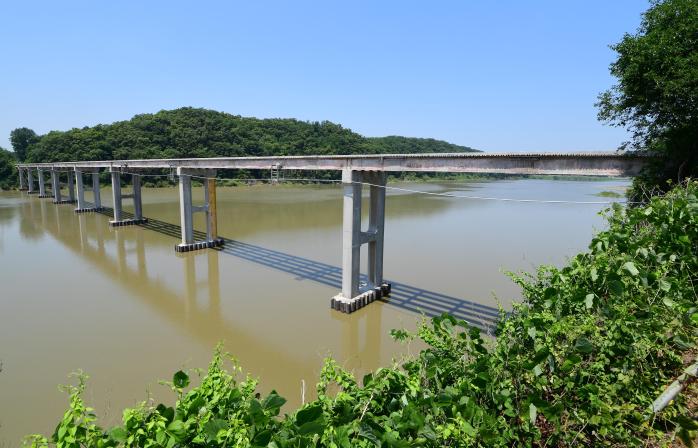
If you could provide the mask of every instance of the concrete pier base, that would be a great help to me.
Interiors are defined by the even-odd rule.
[[[342,292],[331,299],[331,308],[350,313],[385,295],[390,294],[390,285],[383,281],[384,224],[385,218],[385,195],[386,173],[382,171],[363,171],[344,169],[342,178],[344,193],[343,220]],[[362,186],[368,186],[370,195],[369,204],[369,223],[367,231],[361,231]],[[359,283],[360,273],[361,245],[368,244],[368,286],[361,288]]]
[[[390,294],[391,290],[391,284],[384,281],[381,285],[365,291],[350,299],[346,299],[343,294],[340,293],[332,298],[330,304],[331,308],[344,313],[351,313],[360,309],[377,300]]]
[[[97,212],[101,212],[105,210],[105,208],[103,207],[89,207],[87,208],[78,208],[74,209],[74,212],[79,214],[86,213]]]
[[[189,252],[191,251],[211,248],[220,247],[224,245],[224,241],[222,238],[218,238],[210,241],[205,241],[197,242],[189,244],[179,244],[175,246],[175,251],[179,253]]]
[[[178,168],[177,173],[179,177],[180,207],[182,242],[175,246],[175,252],[180,253],[222,246],[224,241],[217,236],[217,219],[216,186],[215,182],[216,170],[198,169],[188,169]],[[206,241],[194,241],[193,216],[194,212],[202,212],[206,214]],[[201,178],[204,184],[204,205],[198,206],[193,206],[191,181],[193,176]]]
[[[108,224],[112,227],[121,227],[126,226],[139,225],[144,224],[148,222],[147,218],[141,218],[139,219],[129,219],[121,220],[115,221],[117,220],[110,220]]]

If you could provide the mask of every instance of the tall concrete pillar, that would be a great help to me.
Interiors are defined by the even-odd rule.
[[[142,216],[141,187],[141,182],[140,175],[132,175],[133,192],[130,194],[123,194],[121,190],[121,173],[119,168],[110,168],[112,181],[112,185],[114,220],[110,221],[110,226],[121,226],[144,224],[148,220]],[[123,199],[129,199],[133,199],[135,212],[134,218],[128,219],[123,219]]]
[[[179,177],[180,209],[181,230],[182,242],[175,247],[176,252],[187,252],[200,249],[216,247],[223,245],[223,240],[217,236],[217,215],[215,178],[216,170],[178,168],[177,173]],[[193,216],[195,212],[206,212],[206,225],[207,235],[205,241],[194,241]],[[192,199],[192,176],[203,179],[204,187],[205,204],[201,206],[194,206]]]
[[[74,180],[73,176],[68,173],[68,183],[67,181],[68,189],[68,199],[69,203],[75,203],[76,199],[75,198],[75,189]]]
[[[343,223],[342,292],[331,299],[331,308],[350,313],[381,297],[390,294],[391,285],[383,281],[384,226],[385,214],[385,184],[386,176],[384,172],[368,172],[345,169],[342,176],[343,190]],[[368,184],[370,193],[369,206],[369,226],[366,232],[361,231],[361,214],[362,188],[364,184]],[[363,244],[368,244],[368,282],[365,288],[360,288],[360,249]]]
[[[191,176],[184,174],[179,174],[179,187],[180,209],[181,230],[182,246],[193,244],[193,220],[192,203],[191,180]]]
[[[139,220],[143,219],[142,212],[141,189],[141,176],[137,175],[132,175],[132,186],[133,190],[132,197],[134,205],[134,219]]]
[[[361,211],[362,189],[360,172],[351,170],[345,170],[342,175],[343,193],[343,225],[342,240],[343,246],[342,267],[343,271],[342,282],[342,295],[346,298],[350,299],[358,295],[359,291],[360,261],[360,250],[361,244],[359,239],[361,227]]]
[[[46,193],[45,188],[45,181],[44,174],[43,170],[39,168],[38,170],[37,168],[37,173],[39,188],[39,196],[40,198],[44,198],[49,197]]]
[[[122,222],[122,204],[121,189],[120,172],[112,170],[111,173],[112,189],[113,207],[114,219],[112,222]]]
[[[82,169],[75,168],[75,182],[77,186],[77,207],[75,210],[76,213],[80,213],[93,212],[102,210],[99,188],[99,169],[87,169],[92,175],[92,188],[94,196],[94,202],[92,206],[88,206],[85,196],[84,171]]]
[[[60,172],[56,170],[51,170],[51,177],[52,187],[54,195],[54,204],[58,204],[62,203],[61,187],[60,182]]]
[[[20,191],[26,190],[26,184],[23,171],[25,171],[21,168],[18,168],[19,183],[19,187]]]
[[[31,168],[27,168],[27,185],[28,183],[27,189],[29,194],[34,194],[35,192],[34,187],[34,183],[33,179],[32,170]]]
[[[93,207],[97,210],[102,210],[101,200],[100,187],[99,170],[95,170],[92,174],[92,180],[93,198],[94,196],[93,203]]]
[[[386,172],[372,172],[367,178],[370,185],[370,205],[368,233],[373,237],[368,243],[368,273],[369,283],[375,286],[383,284],[383,266],[384,236],[386,185]]]
[[[84,189],[83,179],[83,175],[82,171],[76,168],[74,171],[75,177],[75,181],[77,188],[77,207],[76,211],[85,210],[86,208]]]

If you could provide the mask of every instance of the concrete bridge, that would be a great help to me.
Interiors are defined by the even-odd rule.
[[[344,194],[343,228],[342,291],[330,300],[332,308],[348,314],[390,293],[391,285],[383,280],[383,266],[386,176],[390,172],[494,173],[528,175],[558,175],[633,176],[639,173],[647,158],[640,155],[606,153],[512,154],[455,153],[451,154],[405,154],[208,158],[90,161],[18,164],[20,188],[43,198],[52,197],[56,204],[77,202],[76,213],[102,211],[99,177],[101,170],[107,170],[111,174],[113,213],[112,226],[140,225],[147,222],[142,210],[141,176],[153,170],[167,170],[178,178],[180,198],[181,243],[175,246],[177,253],[221,246],[224,242],[217,233],[216,184],[217,169],[301,170],[326,170],[341,171]],[[206,237],[199,240],[194,240],[193,214],[198,212],[206,214]],[[368,230],[361,231],[361,198],[364,185],[369,189]],[[368,244],[368,280],[365,286],[360,285],[360,248]],[[192,201],[192,179],[200,179],[204,185],[204,203],[196,206]],[[85,199],[85,174],[90,174],[94,200],[89,206]],[[123,211],[124,199],[133,199],[135,214],[126,218]],[[121,175],[130,176],[132,192],[124,195],[121,189]],[[69,198],[63,199],[61,195],[62,178],[65,173]],[[50,172],[52,194],[47,194],[45,172]],[[35,187],[34,174],[38,182],[38,192]]]

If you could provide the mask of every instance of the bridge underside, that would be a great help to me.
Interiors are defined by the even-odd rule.
[[[386,177],[388,172],[500,173],[504,174],[543,175],[633,176],[638,175],[647,158],[635,155],[599,153],[565,154],[502,154],[458,153],[454,154],[398,154],[329,156],[243,157],[219,158],[91,161],[26,164],[17,165],[21,189],[34,194],[34,172],[38,180],[40,197],[53,197],[56,204],[76,202],[74,189],[77,184],[77,213],[101,210],[99,175],[101,168],[111,172],[114,220],[109,223],[115,227],[144,223],[141,189],[141,173],[147,170],[164,169],[176,174],[179,180],[180,207],[182,242],[174,247],[178,253],[220,246],[225,241],[217,236],[216,175],[218,169],[263,169],[278,173],[278,170],[329,170],[342,171],[343,198],[344,203],[343,222],[342,291],[330,300],[332,308],[343,312],[350,313],[390,293],[391,285],[383,281],[383,267]],[[206,214],[206,239],[194,241],[193,216],[197,211]],[[191,178],[200,178],[204,184],[205,197],[202,205],[192,204]],[[369,189],[368,231],[361,231],[361,200],[363,186]],[[85,207],[83,173],[91,173],[95,205],[91,208]],[[368,246],[368,282],[360,284],[360,251],[363,244]],[[122,219],[122,203],[123,199],[133,199],[135,218]],[[61,198],[60,173],[68,171],[68,201]],[[46,195],[43,171],[51,171],[53,195]],[[123,174],[130,176],[132,193],[122,194],[122,179]]]

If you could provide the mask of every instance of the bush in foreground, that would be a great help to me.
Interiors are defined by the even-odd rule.
[[[563,268],[541,267],[536,275],[514,278],[523,288],[524,301],[500,319],[495,340],[484,340],[477,329],[446,314],[422,324],[416,335],[397,329],[392,336],[403,340],[418,337],[430,346],[403,365],[380,369],[358,381],[330,359],[326,363],[317,386],[318,398],[288,415],[278,417],[285,400],[274,392],[261,400],[255,393],[257,382],[250,378],[237,382],[238,367],[230,374],[224,369],[222,352],[218,349],[200,385],[187,391],[189,376],[177,371],[171,385],[179,397],[174,405],[143,406],[123,411],[123,425],[106,431],[98,427],[93,412],[82,403],[83,379],[70,389],[71,403],[51,439],[33,435],[28,441],[34,446],[87,447],[128,446],[159,447],[192,446],[326,447],[493,446],[640,446],[669,443],[676,434],[689,442],[696,427],[681,396],[658,416],[649,411],[652,401],[685,366],[683,359],[695,346],[698,323],[698,303],[694,283],[698,268],[698,183],[690,182],[640,208],[627,209],[617,206],[607,212],[608,229],[593,238],[588,252],[577,255]]]

